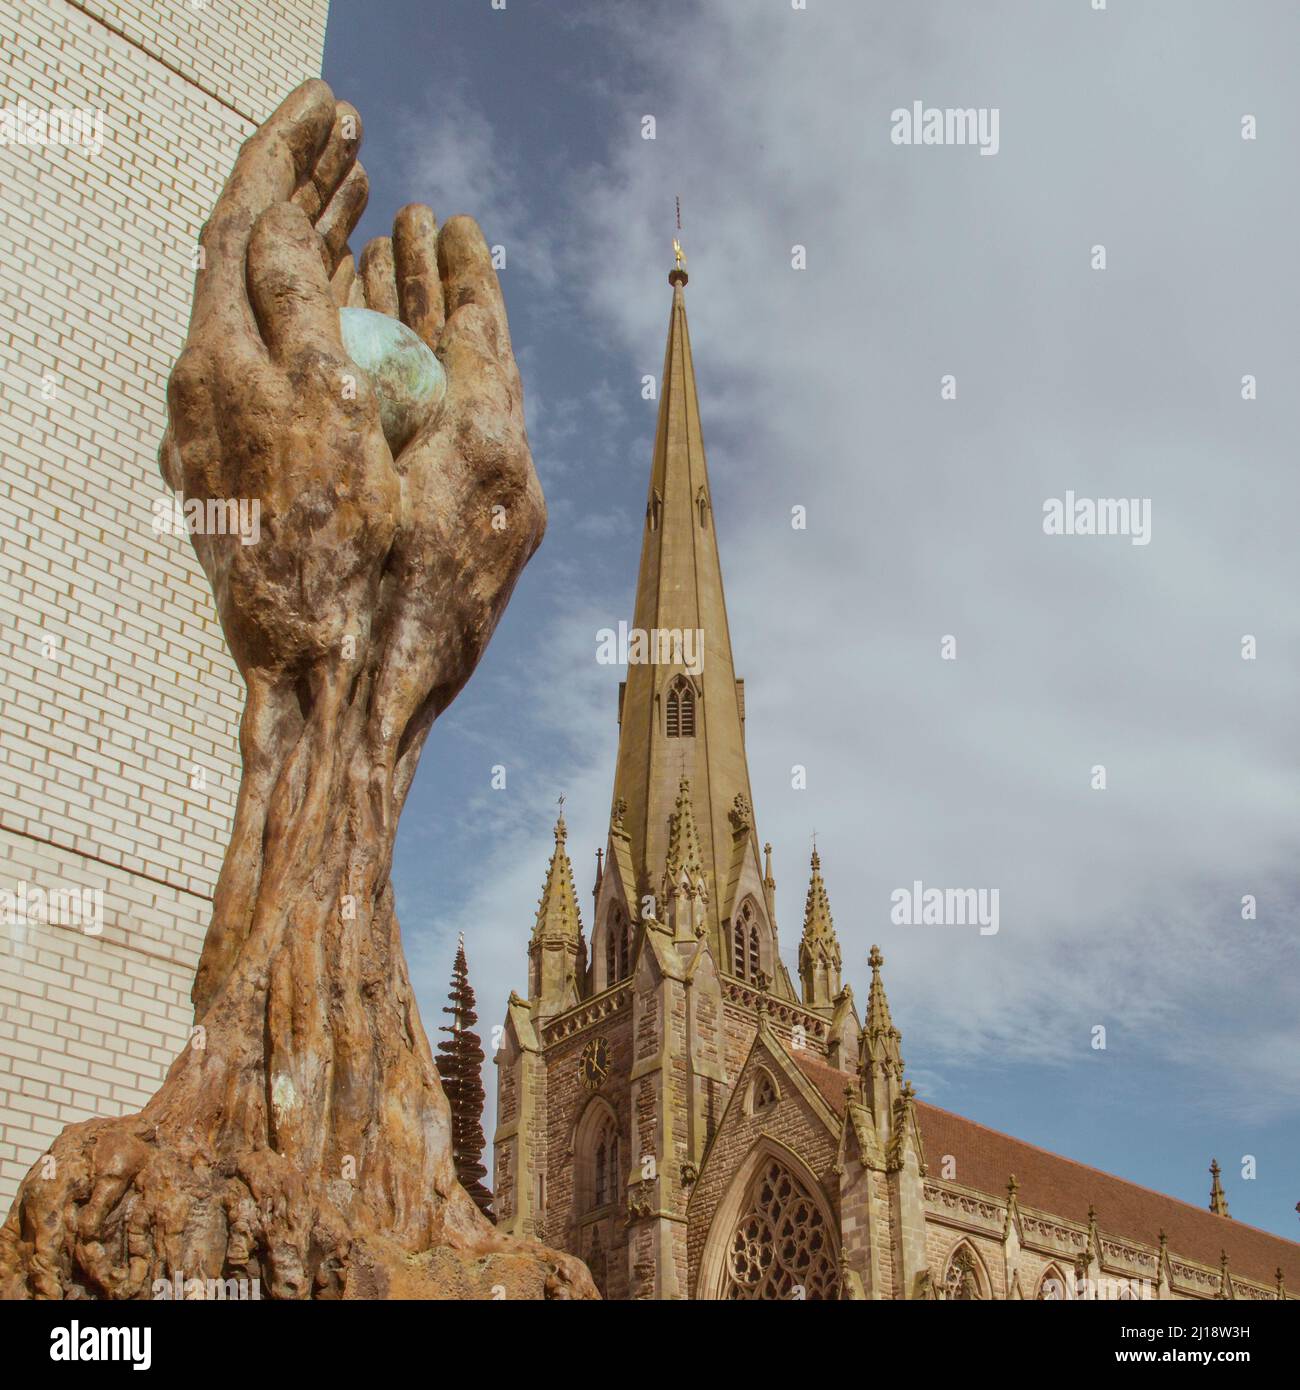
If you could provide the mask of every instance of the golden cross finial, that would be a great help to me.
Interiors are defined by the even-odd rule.
[[[681,221],[680,196],[676,196],[676,228],[678,235],[673,238],[673,247],[677,269],[682,269],[685,263],[685,257],[680,241]]]

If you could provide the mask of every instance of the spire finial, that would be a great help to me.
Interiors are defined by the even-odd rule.
[[[873,944],[870,950],[868,962],[873,973],[877,975],[884,962],[884,958],[878,946]]]
[[[676,234],[673,239],[673,248],[675,260],[674,268],[669,273],[669,283],[675,287],[685,285],[688,281],[688,276],[685,268],[686,258],[680,240],[681,225],[680,200],[679,195],[676,199]]]

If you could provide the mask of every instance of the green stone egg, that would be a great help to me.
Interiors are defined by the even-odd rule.
[[[372,384],[379,399],[382,429],[392,453],[396,455],[434,413],[446,393],[445,371],[433,352],[409,327],[389,315],[358,307],[344,307],[339,311],[342,340],[348,355]]]

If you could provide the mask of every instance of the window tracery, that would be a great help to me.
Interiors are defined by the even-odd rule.
[[[1065,1278],[1057,1267],[1053,1265],[1047,1268],[1040,1279],[1035,1298],[1040,1301],[1063,1301],[1066,1297],[1067,1284]]]
[[[804,1186],[778,1158],[764,1160],[754,1178],[728,1246],[724,1298],[732,1301],[805,1299],[828,1300],[838,1297],[839,1279],[833,1242],[820,1208]]]
[[[944,1281],[945,1295],[947,1299],[961,1301],[974,1301],[983,1299],[977,1261],[969,1246],[962,1244],[955,1250],[950,1258]]]
[[[760,1068],[753,1083],[751,1113],[756,1114],[777,1104],[780,1097],[775,1083],[770,1073],[764,1068]]]
[[[607,1113],[600,1121],[592,1137],[588,1161],[590,1174],[590,1209],[595,1210],[616,1202],[619,1188],[619,1160],[620,1142],[616,1124],[612,1116]]]
[[[614,906],[609,913],[605,939],[605,950],[606,988],[627,977],[629,971],[630,943],[630,924],[622,907]]]
[[[758,984],[762,973],[761,958],[761,940],[758,917],[752,902],[747,899],[736,916],[733,927],[733,971],[739,978]]]

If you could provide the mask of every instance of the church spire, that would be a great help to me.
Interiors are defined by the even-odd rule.
[[[822,878],[820,855],[814,847],[811,858],[811,873],[806,902],[803,931],[799,952],[799,968],[804,1006],[814,1009],[831,1009],[841,989],[841,953],[835,933],[826,889]]]
[[[541,1004],[543,1013],[549,1016],[577,1002],[579,973],[586,964],[578,958],[585,954],[580,917],[571,864],[566,849],[567,829],[561,809],[554,829],[555,843],[529,946],[530,968],[530,999]]]
[[[685,302],[686,270],[680,262],[669,271],[672,299],[625,684],[620,700],[620,735],[613,800],[626,802],[624,819],[637,895],[654,892],[666,867],[680,781],[689,779],[701,865],[708,893],[704,919],[715,959],[725,964],[723,929],[747,888],[762,900],[762,871],[757,833],[751,821],[738,835],[731,817],[738,796],[750,805],[751,796],[743,733],[742,699],[734,669]],[[778,971],[773,990],[793,998],[783,971]]]
[[[1230,1217],[1226,1195],[1222,1186],[1220,1175],[1221,1170],[1216,1160],[1212,1159],[1209,1171],[1212,1176],[1212,1184],[1209,1205],[1209,1209],[1218,1216]]]

